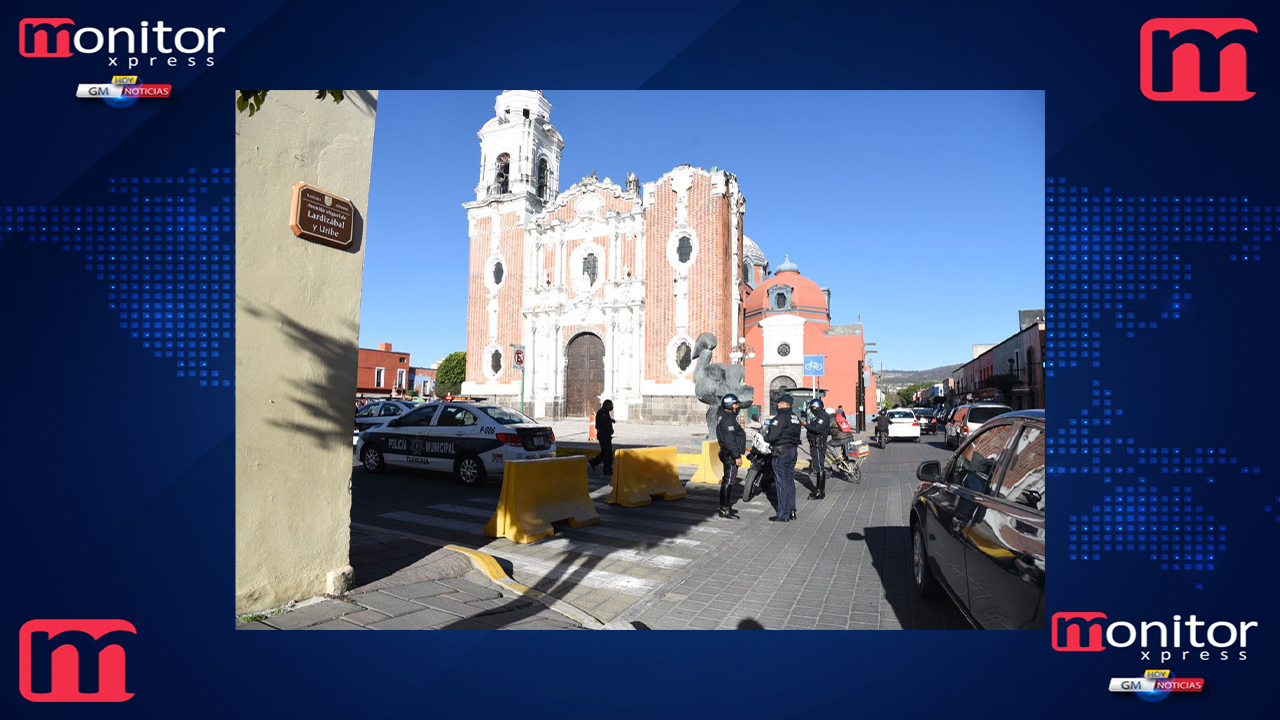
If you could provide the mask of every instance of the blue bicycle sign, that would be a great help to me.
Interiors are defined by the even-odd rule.
[[[824,374],[825,356],[819,355],[806,355],[804,358],[803,373],[805,377],[822,377]]]

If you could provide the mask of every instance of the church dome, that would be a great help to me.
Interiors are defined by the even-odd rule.
[[[752,240],[749,237],[743,236],[743,253],[744,259],[749,260],[755,265],[762,268],[767,262],[766,257],[760,247]]]
[[[829,317],[829,310],[827,296],[815,282],[800,274],[797,265],[791,262],[788,255],[775,274],[752,290],[746,301],[745,310],[749,316],[761,313],[791,313]]]

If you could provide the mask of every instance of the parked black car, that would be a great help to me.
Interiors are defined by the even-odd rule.
[[[935,412],[934,408],[921,408],[912,408],[920,425],[922,434],[935,434],[937,431]]]
[[[988,421],[945,462],[927,461],[918,466],[917,477],[923,482],[913,497],[910,520],[915,586],[925,598],[949,594],[973,625],[980,629],[1044,629],[1045,553],[1045,415],[1042,409],[1006,413]]]

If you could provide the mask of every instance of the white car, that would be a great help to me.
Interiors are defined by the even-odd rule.
[[[888,436],[889,440],[908,438],[918,442],[921,436],[921,430],[919,421],[912,409],[900,408],[888,411],[889,422],[888,429]]]
[[[998,416],[1013,411],[1010,407],[1002,404],[986,402],[968,405],[963,405],[955,409],[950,421],[945,427],[945,438],[947,447],[959,447],[971,435],[975,433],[986,422]]]
[[[381,472],[389,466],[413,467],[452,473],[465,485],[481,484],[489,474],[501,475],[506,461],[555,457],[555,435],[551,429],[514,410],[478,401],[456,400],[424,404],[382,425],[364,431],[357,441],[356,456],[363,467],[370,472]]]

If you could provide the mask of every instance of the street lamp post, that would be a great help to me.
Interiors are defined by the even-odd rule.
[[[859,360],[858,371],[857,395],[856,428],[857,432],[864,432],[866,428],[865,418],[866,410],[865,398],[866,394],[865,373],[866,372],[864,368],[866,356],[879,352],[876,350],[864,350],[864,358]],[[876,343],[865,343],[864,347],[874,345]]]

